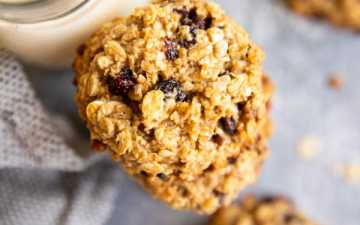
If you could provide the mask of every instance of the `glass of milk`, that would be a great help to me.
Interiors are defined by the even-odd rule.
[[[52,69],[65,69],[71,67],[78,46],[82,43],[105,22],[110,20],[118,16],[126,16],[136,7],[147,3],[148,0],[0,0],[0,47],[4,47],[15,53],[20,59],[29,64]]]

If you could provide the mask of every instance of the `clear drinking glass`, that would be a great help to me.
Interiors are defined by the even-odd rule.
[[[0,46],[4,47],[15,53],[22,60],[30,64],[53,69],[59,69],[68,68],[71,66],[77,47],[93,33],[101,24],[118,16],[124,16],[129,14],[133,8],[145,4],[148,0],[0,0]]]

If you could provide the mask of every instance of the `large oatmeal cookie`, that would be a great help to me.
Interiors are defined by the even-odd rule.
[[[209,225],[316,225],[309,220],[303,215],[295,209],[294,204],[286,198],[277,196],[272,196],[259,199],[252,195],[247,195],[243,201],[239,204],[234,204],[230,206],[222,208],[217,212],[213,216],[210,221]]]
[[[118,18],[106,24],[80,49],[75,63],[77,92],[76,100],[81,116],[85,120],[90,131],[94,147],[100,149],[108,149],[114,160],[119,162],[122,167],[156,197],[178,209],[193,210],[202,213],[212,213],[221,205],[230,203],[242,188],[256,180],[262,163],[267,154],[266,140],[270,131],[268,111],[272,89],[271,83],[263,74],[262,67],[263,53],[249,38],[248,34],[232,20],[224,15],[223,11],[216,5],[200,0],[160,1],[135,10],[129,18]]]
[[[346,27],[350,28],[356,31],[360,31],[360,0],[288,0],[291,8],[296,12],[303,15],[312,17],[323,18],[330,20],[334,24],[339,26]]]

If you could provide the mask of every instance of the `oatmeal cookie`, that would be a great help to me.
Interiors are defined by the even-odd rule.
[[[247,195],[243,201],[239,204],[234,204],[230,206],[222,208],[212,216],[209,225],[279,225],[316,225],[306,218],[299,212],[295,208],[292,202],[287,199],[283,197],[279,197],[275,196],[267,197],[261,199],[257,199],[252,195]]]
[[[323,18],[327,19],[336,25],[350,28],[356,31],[360,31],[360,0],[288,0],[291,8],[296,12],[302,15],[319,18]]]
[[[232,20],[224,15],[223,11],[216,5],[202,0],[173,0],[171,1],[158,1],[137,9],[128,18],[118,18],[104,25],[86,44],[81,47],[74,65],[76,73],[75,82],[77,86],[76,101],[81,115],[90,131],[94,147],[100,150],[106,148],[113,158],[133,177],[157,198],[177,209],[193,210],[202,213],[212,213],[222,205],[230,203],[237,195],[239,191],[256,180],[261,166],[267,155],[266,141],[270,133],[271,128],[268,116],[272,86],[270,81],[262,71],[263,51],[253,43],[246,32]]]

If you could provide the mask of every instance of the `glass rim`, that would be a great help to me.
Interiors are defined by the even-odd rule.
[[[81,8],[92,0],[40,0],[26,1],[14,3],[11,3],[7,1],[3,2],[0,0],[0,21],[13,24],[34,24],[46,22],[56,20],[62,18],[71,14]]]

